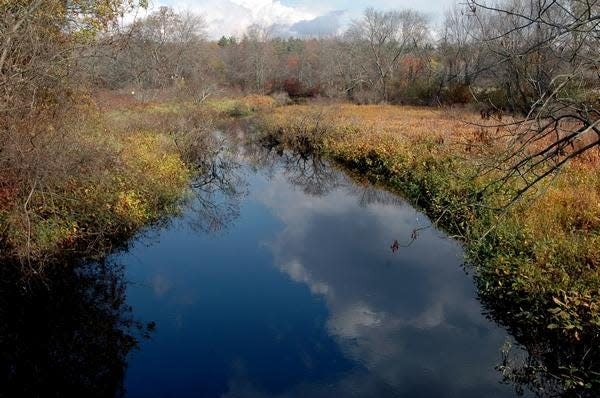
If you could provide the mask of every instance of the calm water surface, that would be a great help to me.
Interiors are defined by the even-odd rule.
[[[195,195],[182,215],[139,236],[126,251],[113,255],[104,263],[65,269],[49,289],[16,290],[14,283],[0,281],[0,356],[0,396],[38,397],[95,396],[161,397],[455,397],[459,398],[514,397],[514,388],[501,383],[501,374],[494,368],[502,362],[501,348],[509,339],[506,332],[484,317],[470,276],[463,271],[461,246],[430,226],[429,220],[402,200],[382,190],[352,182],[347,176],[318,159],[233,143],[210,165],[214,173],[195,184]],[[390,248],[398,240],[398,251]]]
[[[413,231],[429,225],[428,219],[397,197],[373,187],[359,185],[319,160],[234,147],[239,168],[223,166],[231,183],[225,193],[203,185],[199,200],[180,218],[151,238],[141,239],[128,252],[111,259],[124,265],[128,300],[137,319],[156,322],[156,330],[129,356],[124,388],[128,397],[514,397],[513,389],[500,383],[501,375],[494,368],[501,362],[501,348],[507,340],[506,332],[484,317],[470,277],[462,270],[462,247],[433,228],[422,229],[412,244]],[[401,247],[394,253],[390,247],[396,239]]]

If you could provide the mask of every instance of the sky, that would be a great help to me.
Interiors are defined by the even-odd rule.
[[[400,0],[355,0],[351,1],[331,0],[151,0],[151,9],[156,9],[161,6],[169,6],[179,11],[189,11],[203,16],[208,24],[208,33],[211,38],[215,39],[223,35],[241,36],[247,27],[252,24],[258,24],[265,27],[275,26],[277,33],[282,35],[305,36],[314,36],[334,34],[340,31],[351,20],[359,17],[366,7],[372,7],[380,10],[411,8],[426,13],[434,24],[438,22],[444,13],[456,0],[424,0],[420,1]]]

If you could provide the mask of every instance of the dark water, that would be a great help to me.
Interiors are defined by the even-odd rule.
[[[495,368],[502,360],[501,348],[510,340],[506,332],[484,317],[470,276],[463,271],[461,246],[430,226],[427,218],[397,197],[371,186],[359,185],[321,160],[234,144],[215,164],[215,174],[196,184],[196,195],[182,216],[139,237],[127,251],[112,256],[105,264],[93,264],[72,272],[53,292],[34,297],[8,292],[23,301],[14,314],[9,304],[1,315],[18,324],[18,334],[9,325],[1,329],[6,396],[62,396],[78,392],[79,396],[185,397],[514,397],[514,387],[500,383],[503,375]],[[32,320],[26,313],[35,309],[38,319]],[[390,247],[396,239],[399,247],[395,253]]]
[[[415,241],[393,253],[390,247],[396,239],[402,247],[410,243],[413,230],[429,225],[428,219],[398,198],[383,191],[353,183],[340,172],[315,159],[247,151],[240,156],[241,168],[234,171],[240,212],[233,218],[227,216],[237,211],[231,199],[218,194],[210,200],[219,206],[212,215],[230,220],[208,232],[198,232],[198,211],[192,210],[150,241],[141,240],[127,253],[114,259],[125,266],[129,301],[137,318],[156,321],[156,332],[130,358],[124,385],[130,397],[343,397],[513,397],[512,388],[499,384],[500,375],[494,368],[501,360],[500,350],[507,339],[506,333],[482,316],[471,279],[463,270],[461,247],[434,229],[421,230]]]

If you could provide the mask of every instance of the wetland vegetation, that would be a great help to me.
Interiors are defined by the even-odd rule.
[[[1,396],[47,396],[43,391],[91,396],[146,396],[156,394],[219,396],[511,396],[518,395],[596,397],[600,388],[600,118],[597,44],[600,37],[600,3],[584,1],[470,1],[451,7],[437,23],[417,10],[380,11],[370,8],[332,35],[296,35],[293,27],[252,25],[239,37],[210,38],[203,17],[132,0],[0,0],[0,314],[5,321],[0,333]],[[179,377],[154,367],[161,356]],[[195,371],[206,373],[201,384],[192,381]]]

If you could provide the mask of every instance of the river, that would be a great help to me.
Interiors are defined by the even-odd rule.
[[[13,375],[33,368],[29,396],[66,396],[74,392],[87,396],[184,397],[515,397],[514,387],[502,382],[502,374],[496,368],[503,361],[502,348],[511,343],[509,334],[484,315],[471,277],[464,266],[462,246],[431,225],[430,219],[398,197],[371,185],[359,183],[321,159],[243,143],[241,131],[234,131],[212,165],[214,172],[194,184],[194,193],[180,216],[145,231],[106,261],[82,267],[56,293],[29,300],[15,319],[28,319],[27,310],[39,312],[39,320],[21,327],[35,327],[39,330],[4,341],[21,348],[10,357]],[[12,391],[25,384],[11,380]],[[49,395],[35,388],[55,388]],[[72,288],[76,292],[64,297],[64,290]]]

